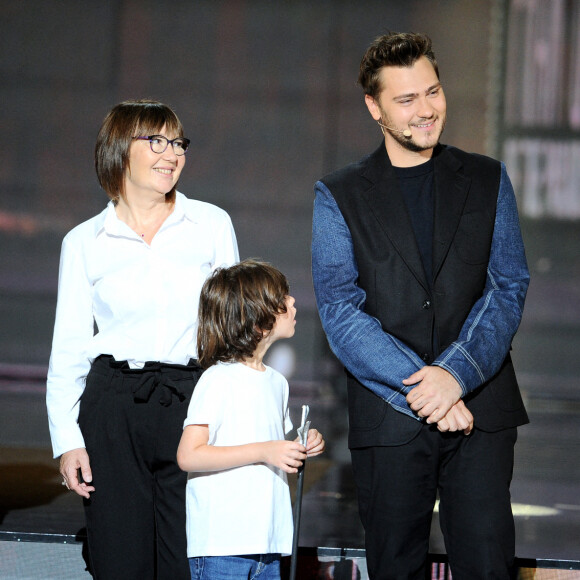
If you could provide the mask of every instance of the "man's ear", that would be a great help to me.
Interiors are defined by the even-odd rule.
[[[379,121],[381,118],[381,114],[379,106],[375,99],[371,95],[365,94],[365,103],[371,115],[375,121]]]

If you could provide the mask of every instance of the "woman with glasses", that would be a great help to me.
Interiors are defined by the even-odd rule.
[[[47,402],[54,455],[59,458],[63,484],[84,498],[91,571],[96,579],[189,579],[185,532],[185,475],[176,464],[176,453],[192,391],[202,371],[197,363],[195,342],[198,300],[203,281],[215,268],[239,261],[234,231],[228,215],[216,206],[187,198],[176,190],[189,142],[175,113],[161,102],[141,100],[124,102],[114,107],[104,120],[97,139],[94,159],[99,183],[111,199],[103,212],[73,229],[63,240],[54,336],[47,385]]]

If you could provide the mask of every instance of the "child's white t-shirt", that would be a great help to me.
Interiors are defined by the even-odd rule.
[[[286,475],[282,470],[265,464],[256,464],[217,472],[189,473],[186,493],[188,557],[278,553],[286,555],[292,552],[293,521],[290,495]],[[184,425],[203,424],[209,426],[209,445],[228,446],[282,439],[292,428],[288,410],[288,384],[283,375],[268,366],[263,373],[240,363],[218,363],[205,371],[195,388]]]

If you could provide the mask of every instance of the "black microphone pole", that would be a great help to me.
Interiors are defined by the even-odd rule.
[[[293,518],[294,529],[290,571],[289,580],[295,580],[296,576],[298,555],[298,544],[300,524],[304,479],[304,473],[306,462],[306,458],[302,465],[298,470],[297,479],[297,486]],[[297,430],[301,443],[306,446],[310,421],[305,421],[308,415],[309,409],[308,405],[302,405],[302,420],[300,428]]]

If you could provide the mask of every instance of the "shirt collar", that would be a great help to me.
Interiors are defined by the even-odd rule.
[[[110,235],[118,236],[127,235],[127,230],[128,226],[121,220],[117,216],[113,202],[110,200],[105,209],[98,217],[95,229],[95,237],[104,232]],[[181,220],[186,219],[192,222],[197,222],[197,218],[190,204],[187,204],[187,198],[181,193],[176,191],[175,205],[174,210],[167,220],[166,225],[176,223]]]
[[[171,217],[173,221],[177,221],[185,218],[193,222],[197,222],[197,217],[193,210],[192,205],[187,203],[188,200],[185,195],[184,195],[176,190],[175,207]]]

